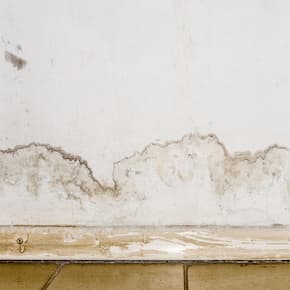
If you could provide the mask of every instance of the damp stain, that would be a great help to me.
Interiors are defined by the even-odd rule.
[[[183,136],[180,140],[163,143],[151,143],[142,150],[113,163],[112,176],[113,186],[107,185],[94,176],[93,171],[87,162],[79,156],[67,153],[62,148],[38,143],[17,146],[11,149],[0,150],[0,198],[3,211],[0,215],[1,223],[23,223],[23,220],[35,223],[34,215],[39,217],[38,223],[53,224],[61,221],[66,224],[120,225],[127,224],[139,225],[156,223],[166,225],[188,224],[203,225],[209,224],[228,225],[256,225],[289,224],[290,216],[290,150],[285,147],[274,145],[257,152],[229,153],[224,144],[214,134],[206,135],[191,134]],[[20,199],[29,205],[29,212],[18,215],[23,209]],[[12,202],[17,211],[13,216],[8,209]]]
[[[143,150],[114,163],[112,175],[113,186],[108,186],[104,184],[95,177],[87,162],[78,156],[67,153],[61,148],[46,144],[34,143],[18,146],[12,149],[0,150],[0,182],[12,185],[24,183],[28,191],[36,195],[41,192],[44,182],[51,190],[56,189],[65,193],[68,199],[81,199],[82,194],[93,197],[99,194],[109,193],[116,197],[122,194],[136,195],[144,198],[144,194],[138,185],[138,180],[143,177],[143,182],[160,183],[169,188],[177,187],[181,184],[190,184],[194,187],[202,187],[207,183],[219,196],[231,192],[260,192],[276,184],[285,182],[285,187],[290,192],[290,169],[288,165],[290,158],[289,150],[285,147],[274,145],[255,153],[246,152],[230,154],[223,143],[213,134],[205,136],[189,134],[177,141],[170,141],[164,144],[156,143],[151,143]]]

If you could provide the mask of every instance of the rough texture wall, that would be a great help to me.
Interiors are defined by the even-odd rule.
[[[290,54],[289,17],[290,1],[247,0],[243,1],[179,0],[72,1],[2,0],[0,7],[0,225],[243,225],[290,225],[290,137],[289,130]]]

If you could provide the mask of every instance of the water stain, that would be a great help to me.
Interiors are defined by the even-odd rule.
[[[61,148],[45,144],[33,143],[0,151],[0,193],[3,197],[7,193],[13,194],[11,202],[16,198],[36,202],[33,209],[38,213],[40,205],[46,208],[47,201],[57,213],[53,216],[46,216],[47,220],[58,220],[58,215],[64,220],[63,208],[67,207],[67,202],[77,201],[81,209],[92,217],[87,218],[76,209],[76,216],[71,216],[68,210],[66,220],[70,225],[71,219],[83,222],[117,224],[133,223],[131,224],[155,223],[156,216],[161,224],[257,224],[288,224],[290,216],[290,150],[285,147],[274,145],[255,153],[245,152],[230,154],[222,142],[214,134],[203,136],[196,134],[184,135],[180,140],[163,143],[152,143],[145,147],[143,151],[137,152],[114,163],[112,174],[113,186],[106,185],[95,177],[88,163],[79,156],[67,153]],[[18,223],[18,215],[13,217]],[[3,201],[10,203],[9,199]]]
[[[90,196],[106,193],[117,195],[125,191],[135,191],[136,180],[140,175],[144,176],[150,172],[152,177],[156,178],[168,187],[172,187],[182,183],[192,182],[196,178],[205,182],[212,182],[215,188],[216,193],[223,194],[229,189],[240,188],[257,188],[264,182],[268,187],[274,182],[286,180],[288,189],[290,182],[288,164],[290,158],[289,149],[275,145],[253,154],[249,152],[236,153],[231,155],[215,135],[211,134],[206,136],[194,135],[185,135],[180,141],[171,141],[164,144],[154,143],[149,144],[142,152],[136,152],[132,155],[114,163],[112,177],[114,186],[107,186],[94,177],[93,172],[86,161],[79,156],[73,155],[66,152],[61,148],[46,144],[34,143],[18,146],[12,149],[0,150],[0,181],[13,185],[25,181],[28,191],[36,194],[41,188],[41,183],[46,182],[52,186],[61,186],[64,191],[73,198],[72,192],[77,188],[82,192]]]

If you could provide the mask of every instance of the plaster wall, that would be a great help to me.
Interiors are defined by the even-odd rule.
[[[53,225],[57,224],[100,225],[259,225],[290,224],[289,114],[290,66],[289,1],[256,0],[234,1],[225,0],[121,1],[66,0],[36,1],[0,0],[0,224]]]

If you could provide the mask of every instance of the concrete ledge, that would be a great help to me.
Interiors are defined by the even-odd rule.
[[[240,260],[260,260],[281,261],[290,260],[289,227],[214,227],[194,227],[190,226],[166,227],[114,227],[110,228],[92,227],[72,227],[62,226],[58,227],[34,226],[1,226],[0,231],[0,260],[69,260],[114,261],[118,260],[143,261],[165,260],[206,261],[225,260],[229,261]]]

